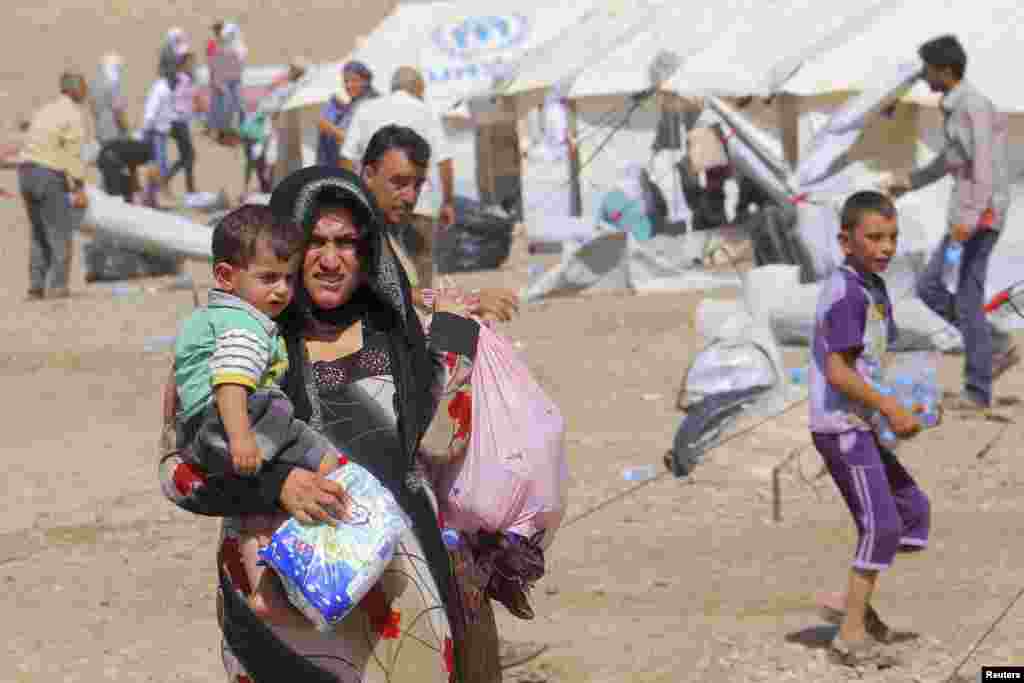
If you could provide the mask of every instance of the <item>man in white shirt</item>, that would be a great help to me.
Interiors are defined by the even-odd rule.
[[[359,172],[358,163],[363,157],[370,140],[381,127],[393,124],[414,130],[429,144],[432,160],[436,165],[437,175],[429,180],[409,221],[415,236],[409,235],[416,243],[410,245],[420,287],[430,288],[433,280],[433,250],[435,226],[439,216],[441,230],[454,223],[453,182],[454,173],[452,157],[440,119],[423,100],[425,85],[423,77],[415,68],[405,66],[396,70],[392,80],[392,93],[387,96],[365,101],[356,111],[349,127],[341,152],[343,166]]]
[[[152,145],[154,160],[160,170],[161,186],[167,199],[172,198],[166,182],[169,176],[170,166],[167,153],[168,139],[172,125],[178,116],[175,109],[174,87],[162,76],[153,83],[145,101],[142,131],[144,141]]]

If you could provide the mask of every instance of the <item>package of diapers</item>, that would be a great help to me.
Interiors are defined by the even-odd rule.
[[[293,518],[279,526],[267,546],[259,550],[259,558],[278,574],[291,603],[322,631],[330,631],[351,611],[377,582],[392,559],[401,536],[411,527],[411,522],[391,493],[367,470],[356,464],[348,462],[327,476],[343,485],[351,499],[348,515],[336,524],[302,525]]]

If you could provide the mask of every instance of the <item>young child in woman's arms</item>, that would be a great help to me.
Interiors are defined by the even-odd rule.
[[[286,462],[326,475],[345,462],[327,438],[293,416],[293,404],[277,385],[289,366],[286,346],[274,321],[292,301],[304,240],[300,227],[275,217],[267,206],[244,205],[226,215],[213,230],[212,247],[216,288],[211,290],[208,305],[195,311],[182,325],[175,344],[174,377],[178,399],[177,434],[183,457],[201,466],[209,475],[251,476],[272,459]],[[297,627],[313,627],[292,608],[275,573],[255,566],[255,552],[288,517],[283,513],[277,516],[247,515],[230,525],[229,533],[237,534],[243,564],[253,589],[248,603],[260,616]],[[346,510],[331,511],[336,518],[343,519]]]
[[[210,475],[254,475],[266,461],[279,460],[324,473],[331,471],[338,460],[336,450],[326,438],[293,416],[292,404],[277,384],[289,366],[286,346],[274,320],[291,303],[304,239],[301,230],[294,224],[277,219],[266,206],[244,205],[225,216],[214,229],[212,244],[216,288],[210,292],[208,305],[193,312],[182,324],[175,345],[174,376],[180,409],[177,414],[179,444],[192,446],[185,452]]]

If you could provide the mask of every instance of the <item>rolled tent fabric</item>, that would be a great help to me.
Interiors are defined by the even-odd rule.
[[[81,229],[86,232],[101,232],[117,238],[123,246],[149,247],[172,252],[198,260],[208,260],[212,258],[211,245],[212,227],[195,223],[177,215],[126,203],[120,198],[110,196],[90,186],[87,190],[89,203],[81,223]]]
[[[792,170],[786,161],[773,150],[779,144],[754,124],[744,115],[736,111],[717,97],[709,97],[705,100],[708,107],[714,111],[734,134],[726,133],[726,143],[730,143],[733,137],[739,138],[750,151],[746,156],[755,155],[760,163],[755,165],[763,166],[773,174],[780,185],[788,190],[788,196],[796,195],[796,182]]]

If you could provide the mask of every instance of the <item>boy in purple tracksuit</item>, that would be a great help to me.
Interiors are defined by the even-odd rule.
[[[831,648],[834,659],[852,666],[868,661],[895,663],[878,644],[890,641],[891,632],[870,605],[879,571],[889,567],[897,551],[921,550],[927,545],[930,514],[929,500],[893,453],[881,446],[871,426],[871,414],[880,411],[898,436],[909,437],[922,428],[916,418],[891,395],[883,396],[869,382],[880,382],[887,346],[896,335],[891,302],[880,273],[885,271],[896,249],[898,231],[896,211],[890,199],[877,192],[857,192],[843,206],[839,239],[847,258],[825,283],[818,302],[810,377],[810,425],[814,443],[853,516],[859,535],[843,607],[833,609],[833,619],[842,623]]]

